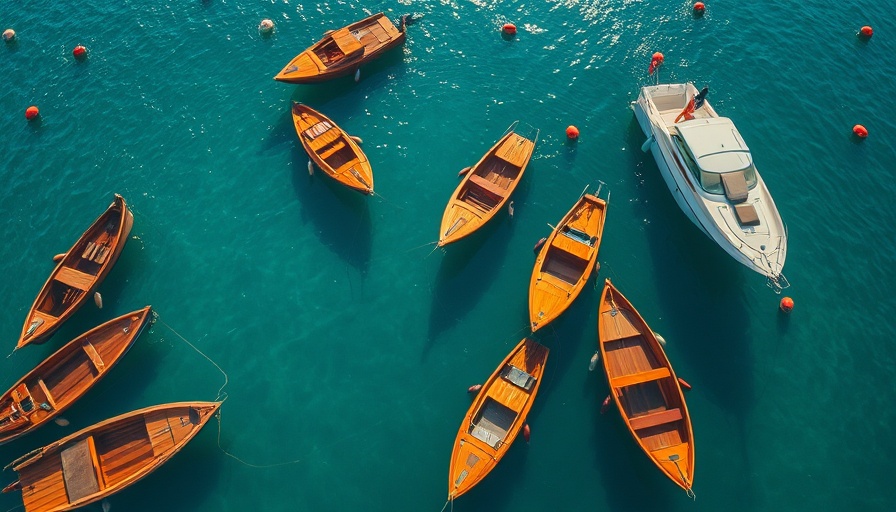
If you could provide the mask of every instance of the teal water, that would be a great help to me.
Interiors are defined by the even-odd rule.
[[[589,288],[565,314],[537,337],[551,349],[545,380],[530,417],[531,445],[518,440],[495,471],[453,506],[463,511],[694,510],[763,511],[894,510],[893,478],[894,312],[894,162],[893,0],[871,3],[709,1],[703,18],[693,18],[690,2],[331,2],[317,4],[209,0],[169,2],[2,3],[0,24],[18,31],[18,43],[0,46],[0,147],[3,279],[0,336],[12,351],[28,308],[52,268],[52,255],[65,251],[119,192],[135,209],[134,236],[102,287],[104,309],[88,304],[45,345],[26,348],[0,361],[0,388],[5,389],[66,341],[112,317],[152,303],[161,318],[105,380],[66,413],[69,427],[50,425],[0,448],[2,463],[102,419],[164,401],[213,400],[225,377],[180,339],[184,337],[219,365],[228,375],[221,424],[211,423],[184,451],[148,478],[109,499],[113,510],[438,510],[444,503],[451,446],[469,402],[466,387],[484,380],[525,333],[532,247],[569,208],[586,185],[604,181],[611,194],[598,283],[609,276],[664,338],[676,372],[695,387],[688,395],[696,442],[695,503],[656,470],[634,444],[616,413],[598,414],[608,387],[602,374],[586,370],[595,346],[598,288]],[[788,318],[777,313],[779,297],[699,232],[672,201],[630,110],[654,51],[666,54],[660,80],[708,84],[714,108],[737,123],[790,231],[786,273],[796,308]],[[541,130],[534,157],[515,199],[515,215],[500,217],[479,236],[430,254],[443,209],[463,167],[473,164],[515,119]],[[379,11],[425,14],[409,31],[406,45],[364,69],[359,83],[348,78],[317,87],[274,83],[272,76],[325,31]],[[364,140],[379,196],[363,197],[309,173],[289,115],[290,100],[309,103]],[[275,35],[262,38],[255,28],[263,17],[277,22]],[[75,63],[70,50],[79,43],[89,47],[88,61]],[[31,103],[41,108],[41,122],[28,123],[22,114]],[[578,144],[568,144],[563,130],[572,123],[582,131]],[[870,129],[868,140],[856,142],[850,128],[859,122]],[[498,30],[508,20],[521,30],[508,42]],[[0,511],[22,503],[14,493],[0,497]],[[876,32],[864,43],[854,35],[866,23]]]

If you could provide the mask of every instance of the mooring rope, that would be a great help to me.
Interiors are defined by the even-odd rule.
[[[6,512],[10,512],[19,508],[24,508],[24,503],[19,505],[18,505],[11,508],[6,510]]]
[[[215,401],[223,401],[227,395],[222,391],[229,381],[229,377],[227,374],[217,363],[191,343],[183,336],[163,320],[162,320],[157,312],[153,310],[154,321],[160,322],[179,338],[207,360],[219,370],[224,376],[224,383],[219,390]]]

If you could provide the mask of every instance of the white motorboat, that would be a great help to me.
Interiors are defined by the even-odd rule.
[[[787,249],[787,232],[773,200],[755,166],[749,149],[732,121],[724,117],[720,117],[705,98],[708,88],[698,92],[692,83],[659,85],[643,87],[637,100],[631,104],[635,115],[648,140],[641,149],[651,151],[666,183],[679,206],[695,225],[739,262],[767,277],[769,286],[778,291],[790,285],[782,274]]]

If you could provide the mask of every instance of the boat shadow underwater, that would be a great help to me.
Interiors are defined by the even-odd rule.
[[[428,328],[427,341],[420,359],[425,361],[429,353],[443,333],[456,325],[474,309],[478,306],[484,294],[491,286],[508,248],[508,243],[514,229],[512,222],[507,222],[506,213],[502,213],[500,217],[487,224],[467,238],[444,248],[444,254],[433,286]]]
[[[372,226],[369,202],[372,199],[337,183],[318,170],[312,175],[307,174],[307,165],[309,158],[306,152],[299,146],[292,148],[292,159],[295,169],[292,176],[294,189],[300,205],[302,222],[312,224],[321,243],[362,274],[366,274],[370,265],[372,249]]]

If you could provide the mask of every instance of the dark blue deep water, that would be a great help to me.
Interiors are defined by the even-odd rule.
[[[29,307],[54,263],[119,192],[136,212],[132,238],[102,287],[104,309],[88,304],[45,345],[28,347],[0,361],[0,388],[5,389],[69,339],[112,317],[152,303],[160,319],[106,379],[64,414],[70,426],[50,425],[0,448],[0,464],[107,417],[166,401],[213,400],[225,376],[180,338],[188,340],[223,369],[228,378],[221,422],[213,421],[186,449],[148,478],[109,499],[113,511],[328,510],[438,511],[445,502],[451,446],[469,402],[466,387],[484,380],[527,331],[527,293],[535,243],[567,212],[585,186],[604,181],[611,194],[598,278],[563,316],[536,336],[551,349],[544,384],[529,418],[531,443],[517,442],[494,472],[453,507],[465,511],[889,511],[896,510],[894,317],[896,108],[892,63],[896,51],[893,0],[858,2],[708,0],[704,17],[693,17],[690,1],[440,2],[156,1],[2,2],[0,24],[19,33],[15,44],[0,44],[0,261],[0,339],[11,352]],[[790,317],[778,313],[779,296],[710,241],[677,209],[630,110],[655,50],[665,54],[659,80],[709,85],[715,110],[735,120],[790,230],[786,277],[796,306]],[[659,473],[634,444],[615,411],[598,413],[608,387],[601,372],[587,372],[596,341],[598,286],[609,276],[668,342],[666,350],[678,374],[694,386],[688,397],[696,444],[695,502]],[[538,145],[510,216],[503,214],[477,236],[431,254],[444,207],[463,167],[473,164],[515,119],[540,130]],[[379,11],[425,15],[408,30],[407,44],[350,77],[316,87],[273,82],[272,75],[325,32]],[[363,197],[316,175],[312,177],[289,115],[292,100],[310,104],[362,139],[376,177],[377,196]],[[275,34],[263,38],[256,28],[263,17],[276,21]],[[515,39],[501,38],[500,27],[510,20],[520,28]],[[77,63],[70,54],[77,43],[89,47],[89,59]],[[18,494],[0,496],[0,511],[22,504]],[[38,123],[24,120],[29,104],[41,108]],[[578,144],[565,140],[568,124],[582,131]],[[850,131],[859,122],[871,135],[859,142]],[[855,37],[863,24],[876,29],[870,41]]]

